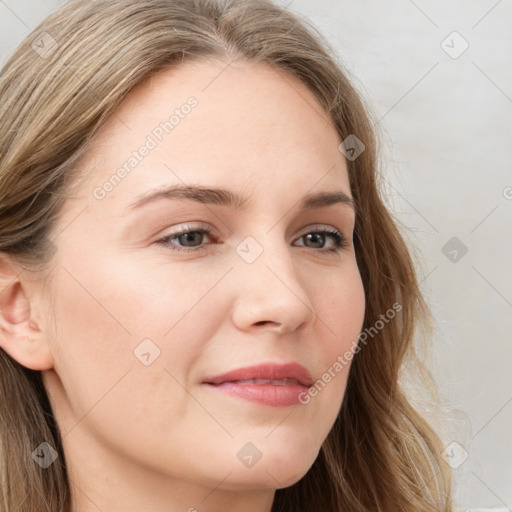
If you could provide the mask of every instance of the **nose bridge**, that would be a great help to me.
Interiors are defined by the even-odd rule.
[[[267,226],[245,237],[236,248],[237,257],[236,270],[241,285],[236,291],[238,308],[235,314],[235,320],[242,326],[248,327],[253,324],[259,324],[267,322],[273,322],[280,325],[280,330],[292,330],[304,323],[311,323],[315,317],[314,308],[303,282],[298,274],[289,243],[284,238],[280,229],[269,229]]]

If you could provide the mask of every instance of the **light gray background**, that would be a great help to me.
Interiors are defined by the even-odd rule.
[[[422,289],[434,312],[436,321],[436,334],[431,365],[448,419],[439,423],[449,459],[454,467],[456,505],[462,508],[493,507],[512,510],[512,339],[512,320],[512,182],[511,161],[512,133],[511,0],[400,0],[384,2],[375,0],[279,0],[279,4],[308,17],[337,49],[347,69],[355,75],[356,83],[372,107],[384,138],[389,201],[410,240],[421,254]],[[54,0],[0,0],[0,57],[3,62],[25,36],[61,2]],[[443,252],[443,247],[454,236],[468,249],[462,257],[461,246],[444,249],[453,262]],[[459,56],[465,40],[470,47]]]

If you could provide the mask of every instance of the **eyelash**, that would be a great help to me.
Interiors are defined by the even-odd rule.
[[[166,236],[156,242],[165,246],[166,247],[171,247],[173,251],[193,253],[199,251],[204,250],[204,244],[198,247],[185,249],[175,244],[173,244],[169,241],[186,234],[191,233],[199,233],[209,235],[211,234],[211,229],[207,227],[192,227],[187,225],[184,229]],[[331,235],[336,244],[334,248],[326,249],[318,249],[318,252],[323,252],[334,256],[347,247],[348,243],[344,236],[336,228],[320,228],[305,233],[299,238],[302,238],[309,234],[315,233],[316,234],[320,233],[323,234]]]

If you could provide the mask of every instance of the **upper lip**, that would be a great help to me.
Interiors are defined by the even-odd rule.
[[[218,384],[228,382],[258,379],[281,380],[285,378],[297,380],[302,386],[311,386],[313,382],[311,375],[305,367],[295,362],[289,363],[267,363],[236,369],[223,374],[205,378],[204,382],[210,384]]]

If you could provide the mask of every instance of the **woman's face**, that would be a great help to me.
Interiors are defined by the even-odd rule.
[[[134,90],[101,129],[80,166],[85,177],[73,197],[68,198],[55,231],[55,269],[51,279],[52,320],[48,319],[49,343],[55,365],[42,373],[63,435],[68,466],[76,484],[94,500],[95,481],[121,487],[126,476],[133,488],[143,482],[184,482],[212,489],[266,491],[294,484],[310,469],[340,410],[350,365],[335,365],[358,337],[364,316],[364,293],[352,242],[355,217],[346,163],[338,147],[341,142],[333,125],[313,94],[294,78],[264,65],[238,63],[229,65],[198,62],[163,71]],[[257,365],[279,365],[287,363],[302,365],[314,381],[323,381],[314,397],[290,377],[306,384],[307,377],[285,366],[280,373],[270,367],[217,379],[226,372]],[[186,198],[175,191],[151,197],[157,190],[184,185],[209,189]],[[337,200],[303,204],[308,196],[322,193],[339,194]],[[238,206],[215,188],[245,200]],[[337,231],[344,239],[339,248]]]

